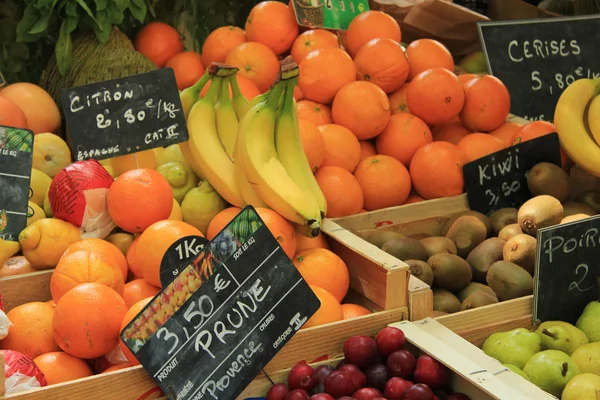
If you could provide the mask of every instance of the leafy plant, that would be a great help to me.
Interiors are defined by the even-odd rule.
[[[145,20],[148,12],[155,15],[150,0],[25,0],[26,5],[23,15],[16,28],[17,43],[35,42],[49,35],[58,34],[55,46],[56,57],[59,70],[62,75],[66,74],[70,68],[72,60],[72,43],[71,34],[77,30],[85,31],[92,30],[99,41],[103,44],[108,39],[113,26],[123,23],[127,11],[142,24]]]

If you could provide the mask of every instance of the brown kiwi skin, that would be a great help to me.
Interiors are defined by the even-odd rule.
[[[567,201],[571,193],[571,185],[569,175],[560,167],[551,163],[543,162],[535,165],[527,174],[527,183],[529,191],[533,196],[546,195],[552,196],[561,202]]]
[[[573,222],[588,218],[590,217],[590,215],[584,214],[574,214],[572,215],[566,216],[562,219],[560,223],[563,224],[571,222]]]
[[[498,237],[499,238],[505,241],[518,234],[522,234],[523,232],[519,224],[515,223],[516,224],[511,224],[506,226],[499,232]]]
[[[425,247],[429,258],[430,257],[436,254],[446,253],[453,254],[457,254],[457,250],[456,246],[453,241],[448,238],[444,236],[434,236],[426,238],[420,240],[421,244]]]
[[[461,303],[461,311],[472,309],[498,303],[499,301],[496,296],[486,292],[480,291],[474,293],[471,295]]]
[[[386,230],[381,231],[377,230],[370,235],[367,241],[372,244],[381,249],[385,243],[393,239],[400,239],[405,237],[405,236],[397,232]]]
[[[409,265],[409,269],[412,275],[416,277],[422,281],[426,284],[431,287],[434,281],[434,275],[430,265],[427,262],[419,260],[405,260],[404,262]]]
[[[457,219],[463,216],[471,216],[475,217],[481,221],[485,225],[487,233],[488,238],[492,233],[492,225],[490,219],[485,215],[479,212],[471,210],[467,210],[456,214],[453,216],[442,226],[441,233],[445,237],[450,228]]]
[[[393,239],[387,242],[382,246],[382,250],[395,257],[401,260],[411,259],[415,259],[424,261],[427,260],[427,253],[423,245],[418,240],[410,238],[400,238],[398,239]]]
[[[595,190],[590,190],[580,195],[577,201],[585,204],[591,207],[595,210],[596,213],[600,213],[600,192]]]
[[[576,201],[568,201],[563,203],[563,211],[564,217],[566,217],[577,214],[584,214],[592,216],[597,214],[596,210],[592,207],[586,204]]]
[[[452,292],[457,292],[465,288],[472,280],[472,271],[470,266],[465,260],[458,256],[450,254],[438,254],[429,258],[427,262],[431,267],[434,277],[434,283],[436,287],[448,290]]]
[[[539,195],[525,202],[520,208],[518,214],[518,222],[523,232],[532,236],[536,236],[537,230],[543,228],[559,224],[563,217],[563,207],[559,200],[549,195]]]
[[[487,235],[487,231],[485,225],[477,217],[471,216],[462,216],[454,222],[446,234],[446,236],[454,242],[457,248],[457,255],[461,257],[466,258],[471,251],[478,245],[486,239]]]
[[[467,298],[476,292],[481,291],[485,292],[495,297],[497,296],[494,291],[490,287],[485,284],[480,283],[476,282],[472,282],[466,287],[462,290],[457,293],[457,297],[461,303]]]
[[[536,248],[537,242],[536,238],[526,234],[519,234],[509,239],[505,244],[503,250],[503,260],[513,263],[526,270],[533,277],[536,258]]]
[[[500,301],[504,301],[533,294],[533,278],[526,270],[515,264],[505,261],[498,261],[490,266],[486,279],[488,284],[496,294]]]
[[[516,208],[503,208],[493,212],[489,218],[491,222],[493,235],[497,236],[500,231],[506,226],[512,224],[517,223],[518,219],[517,217],[518,209]]]
[[[460,311],[461,303],[455,295],[449,291],[444,289],[438,288],[433,288],[433,307],[434,311],[440,311],[445,312],[449,314],[454,313]]]
[[[470,265],[472,271],[473,281],[481,283],[486,283],[486,276],[491,265],[497,261],[502,260],[503,256],[503,249],[506,242],[498,238],[488,238],[472,250],[466,258],[467,263]]]

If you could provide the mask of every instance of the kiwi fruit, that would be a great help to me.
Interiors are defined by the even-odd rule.
[[[518,212],[518,222],[523,232],[532,236],[536,236],[537,230],[543,228],[559,224],[563,217],[563,207],[559,200],[549,195],[539,195],[525,202],[520,208]]]
[[[568,201],[563,203],[564,217],[567,217],[576,214],[585,214],[591,216],[597,214],[596,210],[592,207],[586,204],[576,201]]]
[[[594,209],[596,213],[600,213],[600,192],[599,192],[595,190],[591,190],[584,193],[577,199],[578,201],[591,207]]]
[[[545,162],[542,162],[535,165],[527,174],[527,185],[530,192],[533,196],[548,195],[553,197],[562,202],[566,201],[569,197],[571,193],[571,187],[569,175],[560,167],[554,164]]]
[[[503,249],[506,243],[502,239],[496,238],[488,238],[472,250],[466,258],[466,260],[470,267],[472,272],[472,277],[475,282],[485,283],[489,267],[496,262],[503,259]]]
[[[493,212],[489,218],[492,225],[492,230],[493,234],[497,236],[500,231],[506,226],[508,225],[517,223],[518,219],[517,218],[518,209],[514,208],[503,208]]]
[[[487,285],[476,282],[472,282],[459,292],[457,294],[459,301],[464,302],[466,298],[470,297],[473,294],[479,291],[485,292],[489,294],[494,297],[496,297],[495,292]]]
[[[489,268],[486,280],[491,289],[495,292],[498,298],[503,301],[521,297],[533,294],[533,278],[526,270],[515,264],[507,261],[498,261],[493,264]]]
[[[414,260],[412,259],[426,261],[428,257],[425,248],[418,239],[406,238],[393,239],[388,241],[382,246],[382,250],[395,257],[401,260],[407,260],[405,259]]]
[[[449,291],[444,289],[439,288],[435,288],[432,290],[433,294],[433,307],[434,311],[441,311],[449,314],[454,313],[460,311],[461,303],[455,295]]]
[[[457,255],[464,258],[478,245],[486,239],[487,235],[487,230],[485,225],[477,217],[471,216],[462,216],[455,220],[445,236],[453,241],[457,248]]]
[[[459,256],[451,254],[438,254],[429,258],[427,262],[431,267],[434,277],[435,286],[441,288],[446,289],[453,292],[457,292],[465,288],[472,281],[472,273],[471,268],[467,262]]]
[[[381,248],[387,242],[394,239],[401,239],[405,237],[405,236],[397,232],[392,231],[388,230],[379,230],[374,232],[368,237],[367,241],[372,244],[379,248]]]
[[[490,219],[485,215],[479,212],[471,210],[467,210],[456,214],[452,217],[442,226],[441,233],[444,236],[446,236],[451,227],[458,218],[465,216],[469,216],[474,217],[481,221],[485,225],[486,229],[486,237],[492,235],[492,225]]]
[[[572,222],[581,220],[590,217],[590,215],[584,214],[575,214],[567,216],[566,216],[562,219],[560,223],[562,224]]]
[[[467,310],[484,306],[494,304],[500,302],[496,296],[486,292],[481,291],[477,291],[471,295],[461,303],[461,311]]]
[[[446,237],[442,236],[435,236],[426,238],[420,240],[421,244],[425,247],[429,258],[430,257],[436,254],[446,253],[453,254],[457,255],[457,250],[456,246],[453,241]]]
[[[433,312],[433,318],[435,318],[443,316],[448,315],[448,313],[443,311],[435,310]]]
[[[405,260],[404,262],[409,265],[409,269],[411,274],[419,279],[429,286],[432,286],[434,280],[434,276],[431,267],[427,262],[419,260]]]
[[[537,239],[531,236],[524,234],[519,234],[509,239],[505,244],[503,248],[503,260],[517,265],[526,270],[530,275],[534,276],[534,269],[536,258],[536,251]]]
[[[523,232],[519,224],[515,223],[516,224],[511,224],[504,227],[498,234],[498,238],[505,240],[505,241],[518,234],[522,234]]]

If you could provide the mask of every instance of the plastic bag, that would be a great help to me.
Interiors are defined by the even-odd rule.
[[[5,372],[5,394],[12,394],[27,390],[39,388],[47,385],[46,379],[43,373],[35,364],[31,358],[19,352],[8,350],[0,350],[4,356]]]

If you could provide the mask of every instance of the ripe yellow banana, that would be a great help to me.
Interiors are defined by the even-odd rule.
[[[590,131],[596,143],[600,145],[600,95],[596,95],[591,102],[588,109],[588,120],[587,120]]]
[[[4,265],[8,259],[18,253],[20,249],[20,242],[16,241],[12,241],[6,240],[0,238],[0,265]]]
[[[275,147],[275,124],[277,112],[277,105],[281,98],[286,82],[279,82],[271,90],[267,101],[258,104],[250,110],[244,119],[238,137],[240,146],[241,160],[244,164],[244,169],[247,178],[258,195],[275,211],[290,221],[310,227],[310,236],[317,236],[320,232],[321,217],[319,208],[314,198],[303,193],[286,171],[277,154]]]
[[[220,92],[223,78],[217,76],[213,76],[210,88],[205,97],[194,104],[189,114],[187,123],[190,136],[190,149],[193,156],[200,168],[203,176],[207,179],[214,188],[226,201],[235,206],[243,208],[246,204],[242,198],[236,183],[233,163],[222,147],[217,132],[215,110],[214,106]]]
[[[232,79],[235,80],[235,74],[223,78],[223,82],[221,86],[221,91],[219,100],[215,106],[215,112],[217,131],[221,144],[229,158],[233,160],[235,146],[238,129],[238,119],[231,100],[229,96],[229,84]]]
[[[586,128],[585,112],[588,105],[591,100],[600,93],[600,78],[595,79],[579,79],[566,88],[561,95],[556,106],[554,118],[554,124],[562,146],[570,158],[585,170],[594,175],[600,176],[600,148],[591,136]]]
[[[238,84],[237,79],[233,77],[230,82],[232,94],[232,99],[233,107],[237,116],[239,121],[242,121],[247,112],[250,108],[249,102],[242,94]]]
[[[189,112],[194,104],[199,100],[201,92],[208,82],[210,78],[210,76],[207,69],[205,74],[199,79],[197,83],[192,86],[181,91],[180,97],[185,118],[187,119]],[[179,146],[186,162],[193,172],[202,179],[205,179],[201,172],[200,168],[192,155],[189,145],[189,140],[184,142],[179,143]]]
[[[305,154],[299,131],[297,113],[294,98],[294,89],[297,83],[298,77],[287,80],[282,109],[279,112],[276,125],[275,142],[276,150],[280,161],[289,175],[307,197],[312,196],[319,206],[321,218],[325,218],[327,207],[326,199],[313,174]]]

